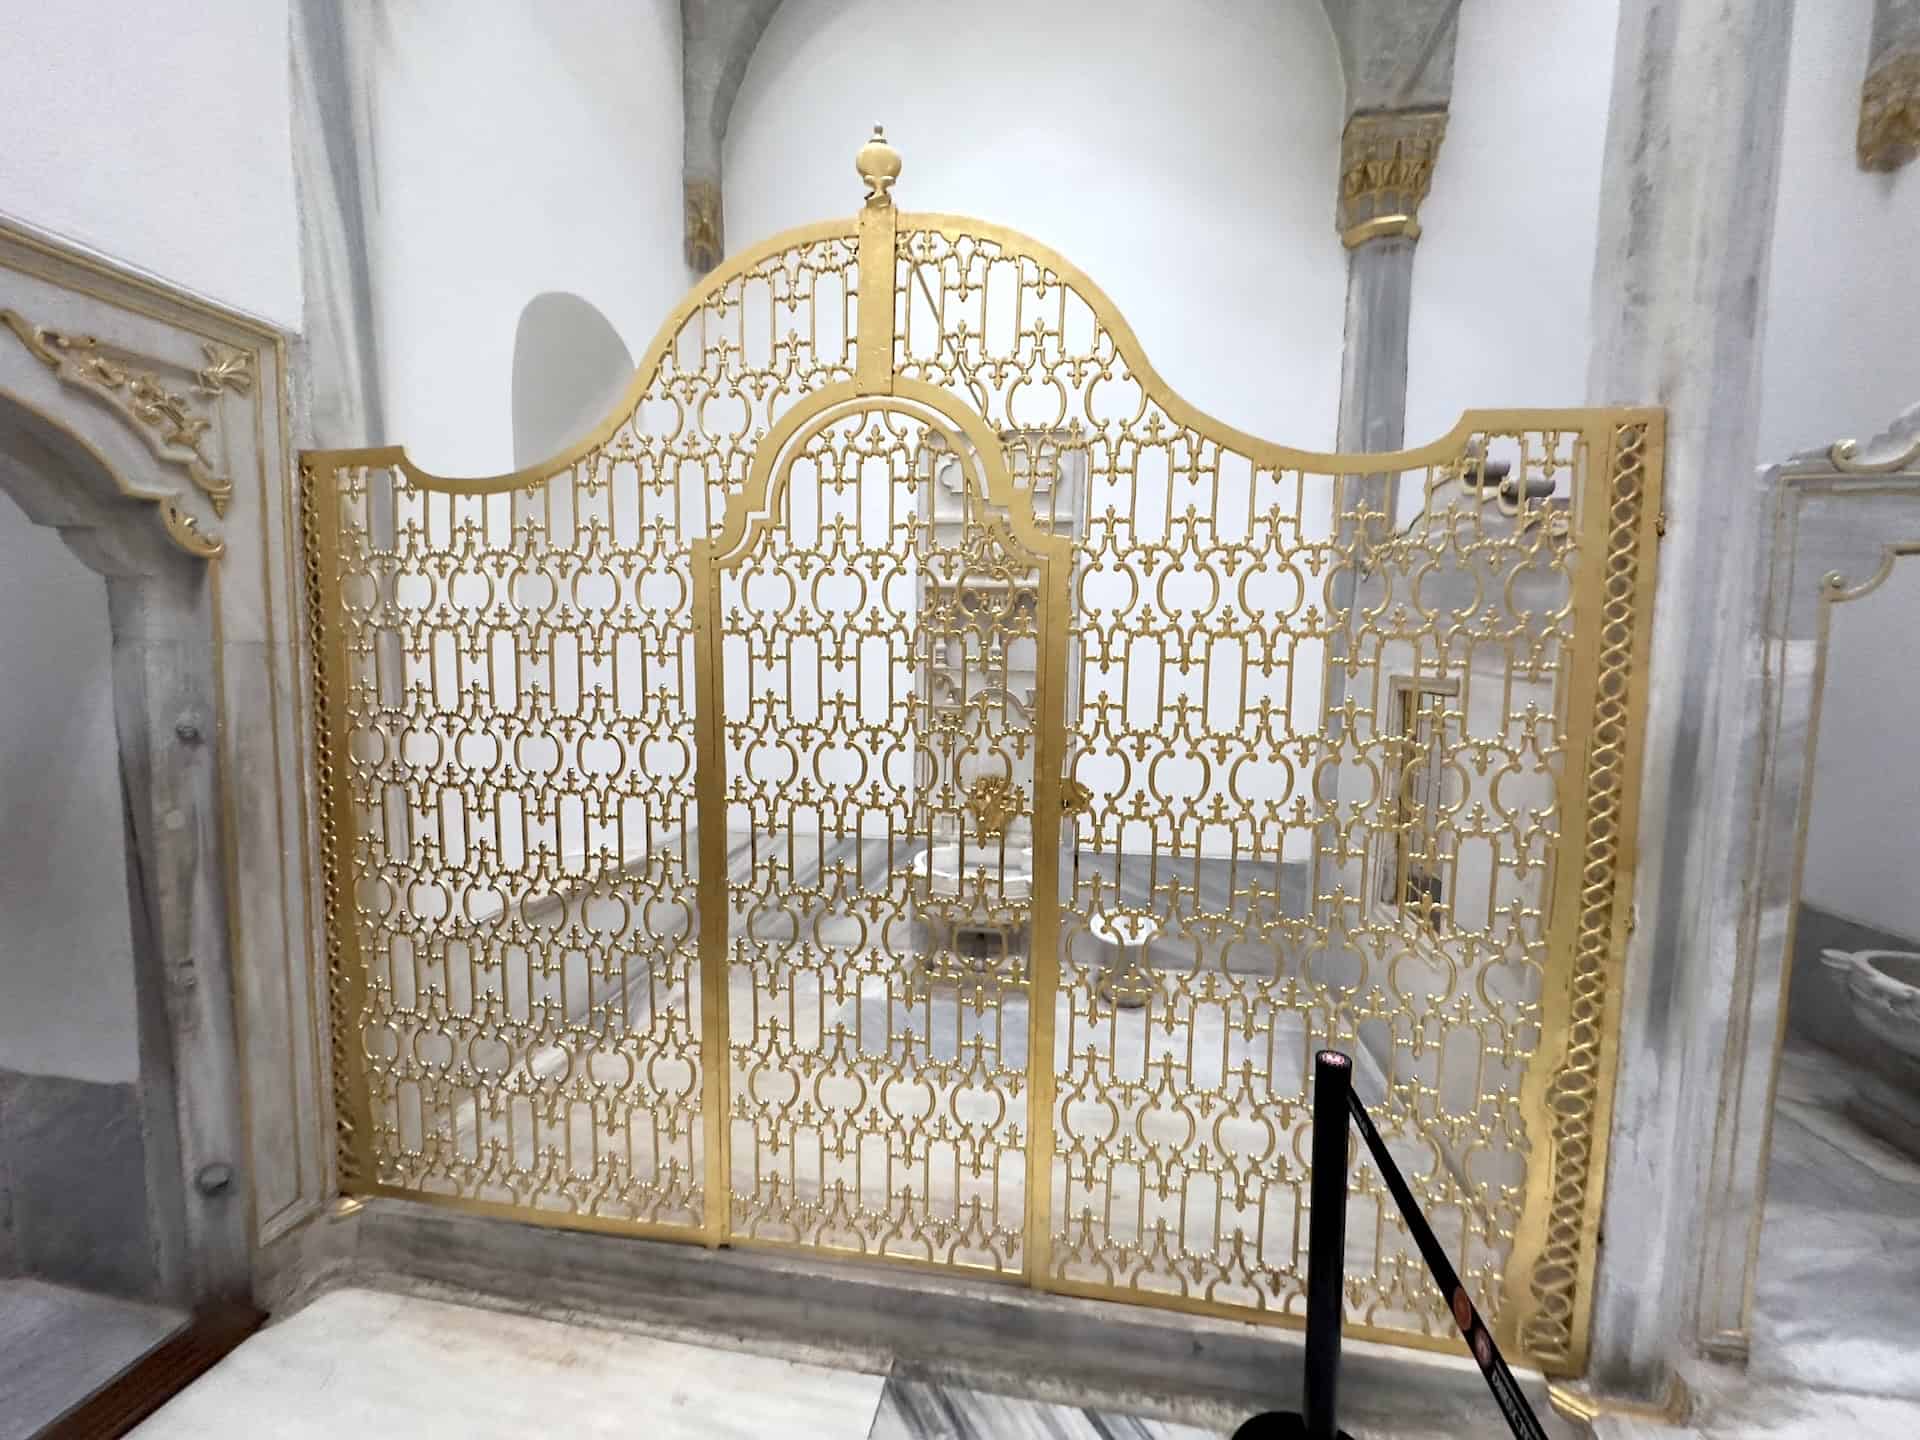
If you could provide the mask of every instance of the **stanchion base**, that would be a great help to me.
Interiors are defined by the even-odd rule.
[[[1249,1418],[1234,1432],[1233,1440],[1307,1440],[1308,1434],[1303,1416],[1294,1412],[1267,1412]],[[1337,1440],[1353,1440],[1348,1433],[1343,1430],[1337,1432]]]

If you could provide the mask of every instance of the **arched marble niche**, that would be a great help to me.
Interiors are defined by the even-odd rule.
[[[182,1305],[255,1293],[273,1241],[319,1210],[330,1194],[329,1123],[314,974],[300,649],[299,580],[285,398],[285,338],[269,328],[104,264],[27,229],[0,226],[0,486],[32,521],[104,578],[111,643],[114,745],[97,762],[118,778],[126,855],[91,879],[100,903],[128,906],[137,1015],[138,1088],[152,1276],[137,1289]]]
[[[1701,1264],[1698,1332],[1701,1348],[1724,1359],[1746,1360],[1750,1344],[1754,1282],[1765,1200],[1775,1078],[1782,1052],[1802,890],[1806,829],[1813,803],[1813,762],[1822,706],[1822,677],[1837,612],[1875,593],[1895,564],[1920,565],[1920,410],[1917,405],[1867,445],[1843,442],[1765,470],[1744,505],[1754,543],[1747,585],[1730,601],[1738,607],[1744,643],[1725,663],[1739,667],[1726,714],[1741,755],[1741,786],[1725,803],[1729,826],[1714,936],[1714,1002],[1724,1008],[1725,1055],[1715,1124]],[[1910,663],[1910,656],[1888,656],[1888,663]]]

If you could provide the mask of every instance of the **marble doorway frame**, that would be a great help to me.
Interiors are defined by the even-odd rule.
[[[1740,732],[1730,738],[1742,755],[1744,824],[1736,829],[1729,873],[1741,876],[1726,1015],[1726,1050],[1714,1127],[1696,1322],[1699,1348],[1717,1358],[1744,1363],[1749,1354],[1755,1274],[1765,1204],[1775,1088],[1786,1033],[1787,1003],[1810,803],[1811,764],[1818,731],[1827,616],[1833,604],[1874,579],[1901,549],[1920,543],[1920,406],[1915,406],[1865,447],[1847,440],[1772,467],[1760,476],[1757,553],[1746,596],[1750,622],[1742,646],[1728,661],[1741,667],[1748,703],[1740,708]]]
[[[133,933],[150,1194],[164,1297],[184,1305],[251,1294],[260,1250],[318,1212],[332,1193],[331,1130],[316,953],[300,594],[292,503],[287,334],[268,324],[201,299],[15,222],[0,221],[0,486],[107,581],[111,622],[118,762],[127,817],[127,882]]]

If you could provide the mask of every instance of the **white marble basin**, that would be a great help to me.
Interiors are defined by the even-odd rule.
[[[1821,958],[1832,968],[1844,972],[1853,1014],[1864,1029],[1908,1058],[1920,1061],[1920,953],[1882,950],[1844,951],[1826,950]],[[1920,1109],[1920,1096],[1916,1096],[1916,1109]]]
[[[1869,1042],[1862,1047],[1872,1067],[1859,1073],[1848,1111],[1860,1124],[1907,1153],[1920,1157],[1920,953],[1883,950],[1844,951],[1828,950],[1821,953],[1825,964],[1844,973],[1852,1013]]]
[[[1007,846],[1003,852],[998,846],[966,845],[963,861],[961,845],[955,843],[934,844],[913,862],[915,874],[926,880],[931,894],[956,896],[973,894],[981,876],[986,877],[986,893],[1012,902],[1029,899],[1032,887],[1032,851],[1029,847]]]

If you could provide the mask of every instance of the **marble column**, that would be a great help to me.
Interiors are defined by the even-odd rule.
[[[166,1291],[191,1303],[247,1297],[250,1285],[251,1229],[245,1180],[244,1125],[223,850],[219,763],[213,740],[220,713],[211,588],[204,564],[157,549],[142,571],[107,575],[119,760],[127,827],[126,873],[142,1027],[142,1080],[172,1097],[174,1126],[160,1133],[184,1183],[159,1191],[176,1208],[157,1228],[158,1256]]]
[[[386,440],[376,336],[371,235],[375,194],[370,180],[371,124],[364,77],[367,48],[361,36],[367,17],[332,0],[293,0],[290,29],[293,151],[304,300],[297,399],[302,442],[320,448],[347,448],[380,444]]]
[[[1738,897],[1745,880],[1729,862],[1745,778],[1735,733],[1746,692],[1737,650],[1749,625],[1748,561],[1758,528],[1754,471],[1764,304],[1778,176],[1793,7],[1775,0],[1622,0],[1604,164],[1595,275],[1589,393],[1592,404],[1662,404],[1667,410],[1664,518],[1651,652],[1632,923],[1627,949],[1601,1251],[1593,1295],[1589,1380],[1597,1392],[1653,1402],[1668,1396],[1676,1355],[1692,1338],[1709,1152],[1724,1049]]]
[[[1350,256],[1337,444],[1340,451],[1393,451],[1403,445],[1414,251],[1419,234],[1418,209],[1429,189],[1433,167],[1445,130],[1446,110],[1439,106],[1356,115],[1348,123],[1343,140],[1339,227]],[[1392,477],[1376,477],[1375,485],[1386,485]]]

